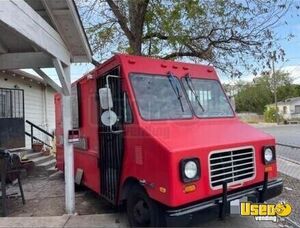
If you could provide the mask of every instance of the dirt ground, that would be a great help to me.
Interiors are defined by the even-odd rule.
[[[8,201],[8,216],[11,217],[54,216],[59,216],[65,214],[64,205],[65,207],[64,190],[64,178],[62,173],[53,177],[41,176],[28,177],[23,180],[23,187],[25,196],[26,204],[23,205],[20,197],[18,185],[13,185],[8,188],[8,195],[11,195]],[[85,188],[82,188],[76,192],[76,212],[81,215],[89,214],[110,213],[115,211],[106,202],[102,200],[93,192]]]
[[[8,202],[8,217],[29,217],[52,216],[59,216],[64,214],[64,178],[61,173],[52,177],[40,176],[28,177],[23,180],[23,186],[26,200],[26,204],[23,206],[19,194],[18,184],[9,187],[8,192],[11,196]],[[82,188],[76,192],[76,212],[80,215],[111,213],[117,212],[105,201],[100,199],[97,194],[85,188]],[[290,219],[300,224],[300,213],[299,215],[300,207],[300,181],[285,175],[281,174],[284,182],[284,189],[282,195],[271,200],[271,202],[277,203],[280,201],[285,201],[291,203],[293,210]],[[196,220],[193,225],[205,224]],[[202,212],[195,217],[202,217],[206,213]],[[240,220],[235,219],[233,224]],[[242,222],[247,222],[243,217]],[[248,224],[252,224],[252,219]]]

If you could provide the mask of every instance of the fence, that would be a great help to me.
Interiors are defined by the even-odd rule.
[[[286,160],[289,160],[295,163],[299,163],[300,166],[300,147],[299,145],[285,144],[281,143],[277,143],[276,146],[276,152],[277,156]]]

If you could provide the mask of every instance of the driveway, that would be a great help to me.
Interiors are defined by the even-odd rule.
[[[260,129],[269,134],[270,134],[276,138],[277,143],[288,144],[294,145],[300,147],[300,125],[290,125],[274,126],[270,126],[268,127],[256,125],[256,127]]]
[[[300,147],[300,125],[292,125],[272,126],[268,126],[268,127],[256,125],[255,127],[256,127],[269,134],[270,134],[276,138],[277,143],[289,145],[296,146]],[[286,146],[277,146],[277,155],[282,158],[290,160],[300,164],[300,149],[295,148]]]

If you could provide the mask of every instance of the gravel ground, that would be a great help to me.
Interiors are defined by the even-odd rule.
[[[272,202],[277,203],[280,201],[285,201],[291,204],[292,206],[292,213],[289,218],[299,224],[300,224],[300,190],[299,192],[300,186],[300,181],[296,179],[283,174],[280,174],[281,178],[283,178],[283,184],[284,186],[283,193],[279,196],[269,201]]]

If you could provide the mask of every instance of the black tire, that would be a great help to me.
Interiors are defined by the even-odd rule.
[[[128,194],[127,202],[126,207],[127,205],[127,214],[130,226],[133,227],[160,227],[166,225],[165,215],[164,211],[159,204],[150,198],[142,187],[138,185],[134,185],[130,190]]]

